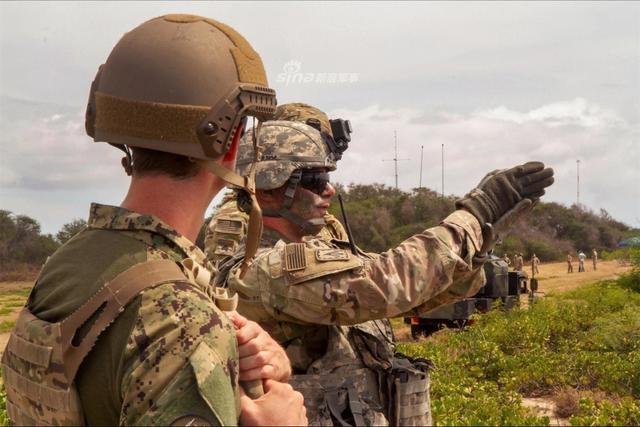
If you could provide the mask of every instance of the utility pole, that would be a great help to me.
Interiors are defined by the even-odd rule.
[[[580,202],[580,159],[576,160],[577,168],[577,204],[579,208]]]
[[[397,133],[394,129],[395,152],[395,155],[393,159],[385,159],[381,161],[393,161],[395,165],[395,188],[398,189],[398,169],[397,165],[398,161],[406,161],[410,159],[400,159],[398,158],[397,149]]]
[[[420,170],[419,187],[420,188],[422,188],[422,178],[423,158],[424,146],[421,146],[421,155]]]
[[[441,182],[442,194],[442,198],[444,198],[444,143],[442,143],[441,146],[441,169],[442,173]]]

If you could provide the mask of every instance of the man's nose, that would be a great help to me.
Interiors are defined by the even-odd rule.
[[[324,197],[328,198],[332,198],[336,193],[336,192],[335,188],[330,184],[332,183],[327,183],[323,192],[321,195]]]

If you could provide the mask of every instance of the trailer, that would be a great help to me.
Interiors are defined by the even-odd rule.
[[[462,328],[473,323],[471,318],[474,313],[485,313],[500,304],[503,310],[510,310],[519,305],[521,293],[532,293],[537,290],[537,280],[532,279],[530,287],[528,275],[522,271],[508,271],[508,265],[500,258],[492,256],[491,260],[485,263],[484,268],[486,279],[485,285],[473,296],[453,303],[442,306],[419,316],[407,317],[403,320],[411,326],[411,335],[415,340],[422,336],[427,336],[443,328]]]

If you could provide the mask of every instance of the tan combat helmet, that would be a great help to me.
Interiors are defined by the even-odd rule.
[[[302,177],[302,171],[306,169],[325,169],[332,171],[336,169],[336,161],[347,147],[345,142],[341,151],[336,152],[331,123],[341,123],[346,132],[347,144],[350,139],[351,125],[343,119],[329,120],[326,114],[318,109],[306,104],[294,103],[279,106],[274,117],[278,120],[266,122],[263,126],[259,137],[260,157],[255,165],[256,189],[269,190],[288,184],[282,206],[278,209],[263,209],[264,216],[280,216],[288,219],[302,228],[306,234],[315,234],[325,225],[324,218],[305,220],[290,211],[294,195]],[[237,170],[241,174],[246,173],[251,165],[255,156],[254,146],[251,134],[242,139],[238,152]],[[241,197],[238,203],[242,203]]]
[[[150,20],[125,34],[111,52],[105,64],[100,67],[91,88],[86,114],[86,131],[96,142],[104,141],[123,149],[127,155],[122,164],[130,174],[130,158],[128,147],[139,147],[186,156],[201,161],[204,166],[226,181],[245,190],[252,201],[247,248],[248,260],[255,252],[251,246],[257,247],[262,226],[260,209],[255,199],[252,176],[242,177],[214,162],[229,153],[233,155],[235,146],[244,128],[246,116],[253,116],[262,121],[270,119],[275,112],[276,104],[275,91],[269,88],[262,60],[248,42],[232,28],[214,20],[192,15],[164,15]]]

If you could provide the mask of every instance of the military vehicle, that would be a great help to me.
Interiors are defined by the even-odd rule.
[[[491,260],[485,263],[484,267],[486,278],[486,284],[472,297],[440,307],[420,316],[407,317],[403,320],[411,326],[411,335],[415,340],[422,336],[427,336],[436,331],[445,327],[456,328],[462,328],[473,323],[471,315],[477,312],[484,313],[501,303],[502,309],[509,310],[518,305],[520,300],[520,294],[530,292],[527,273],[520,271],[508,271],[508,265],[500,258],[493,256]],[[534,293],[537,289],[537,280],[531,280],[531,287]]]

